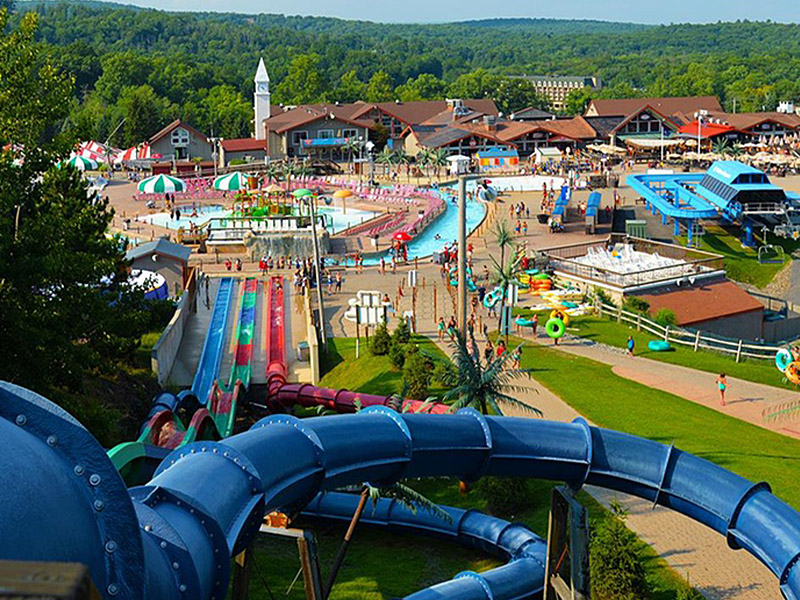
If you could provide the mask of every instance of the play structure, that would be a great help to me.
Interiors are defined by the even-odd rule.
[[[673,226],[673,234],[679,236],[685,229],[688,244],[692,244],[699,220],[709,219],[718,220],[724,223],[736,223],[744,230],[744,245],[754,246],[753,230],[765,228],[778,236],[796,239],[800,236],[800,205],[798,196],[771,184],[766,174],[755,168],[736,161],[715,161],[705,174],[666,174],[662,173],[629,175],[626,180],[627,184],[644,199],[646,205],[655,215],[660,213],[662,225],[667,225],[671,219]]]
[[[787,600],[800,600],[800,514],[770,493],[768,484],[752,482],[674,447],[592,426],[582,419],[567,423],[505,417],[488,417],[468,408],[453,414],[417,414],[413,411],[443,413],[450,407],[287,382],[284,330],[286,326],[282,281],[277,276],[268,280],[265,305],[267,376],[267,402],[277,411],[294,404],[324,407],[357,414],[301,419],[280,413],[265,418],[245,432],[225,438],[178,445],[160,458],[152,474],[128,490],[110,457],[79,423],[43,397],[9,383],[0,382],[0,435],[5,449],[0,460],[0,504],[14,518],[0,520],[0,559],[64,561],[85,563],[104,599],[223,599],[227,593],[231,558],[251,544],[266,513],[305,511],[307,515],[338,520],[352,517],[356,497],[332,491],[367,481],[380,485],[407,478],[449,476],[470,482],[484,476],[519,476],[563,481],[576,491],[587,483],[628,493],[683,513],[726,536],[730,546],[751,552],[775,574]],[[451,523],[419,510],[416,515],[387,500],[380,500],[376,512],[363,515],[366,523],[440,535],[508,559],[509,563],[482,573],[467,572],[408,596],[417,600],[456,598],[460,600],[509,600],[537,595],[543,588],[545,542],[526,528],[476,512],[442,507],[452,518]],[[233,281],[220,289],[193,390],[213,389],[219,375],[220,315],[230,304]],[[239,325],[248,320],[246,296],[253,286],[244,281]],[[238,328],[237,348],[253,341]]]

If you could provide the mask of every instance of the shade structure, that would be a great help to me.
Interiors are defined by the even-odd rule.
[[[280,186],[276,184],[272,184],[265,188],[265,191],[270,194],[275,193],[282,193],[286,190]]]
[[[115,159],[115,163],[130,162],[137,160],[144,160],[152,158],[149,144],[145,143],[140,145],[129,148],[118,154]]]
[[[59,168],[66,166],[69,166],[80,171],[94,170],[98,168],[98,162],[94,160],[78,155],[76,155],[65,161],[58,163]]]
[[[300,198],[312,196],[315,194],[310,190],[305,188],[296,189],[293,193],[294,198]]]
[[[213,186],[215,189],[223,191],[236,191],[244,189],[247,189],[247,176],[237,172],[236,172],[218,176],[214,181]]]
[[[400,231],[400,232],[395,233],[392,237],[394,240],[402,242],[407,242],[411,240],[412,236],[408,233],[404,231]]]
[[[143,179],[137,186],[138,191],[142,193],[172,193],[185,191],[186,187],[185,182],[181,179],[162,174]]]
[[[353,192],[351,190],[347,189],[341,189],[334,192],[333,197],[336,198],[348,198],[353,196]]]

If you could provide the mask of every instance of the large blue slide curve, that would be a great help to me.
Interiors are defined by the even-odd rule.
[[[0,558],[30,560],[69,560],[88,564],[94,581],[106,598],[158,598],[162,600],[224,598],[227,588],[230,556],[244,549],[256,534],[265,510],[300,510],[321,491],[364,482],[387,483],[410,477],[453,476],[470,481],[485,475],[530,477],[564,481],[576,489],[588,483],[633,494],[687,515],[727,536],[730,547],[743,548],[764,562],[778,578],[785,598],[800,600],[800,516],[761,483],[755,484],[714,464],[675,448],[626,434],[593,427],[580,419],[571,424],[504,417],[485,417],[469,409],[453,415],[400,414],[379,406],[355,414],[302,420],[286,416],[272,416],[258,422],[252,429],[219,442],[197,442],[170,453],[148,484],[127,490],[101,446],[72,417],[40,396],[11,384],[0,382],[0,435],[5,450],[0,457],[0,505],[10,518],[0,519]],[[466,600],[509,598],[508,578],[490,573],[457,579],[458,589],[448,596]],[[535,592],[533,561],[517,560],[520,578],[526,574]],[[443,597],[433,587],[414,596],[417,600]]]

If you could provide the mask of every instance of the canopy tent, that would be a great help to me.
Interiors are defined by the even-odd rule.
[[[615,146],[608,144],[590,144],[586,146],[588,150],[604,154],[611,155],[626,155],[627,153],[625,149]]]
[[[669,139],[647,138],[626,138],[625,144],[634,148],[643,149],[650,149],[673,148],[683,144],[683,140]]]
[[[162,174],[150,177],[143,180],[138,184],[137,188],[140,193],[172,193],[185,191],[186,187],[185,182],[181,179]]]
[[[138,160],[146,160],[152,158],[149,143],[143,143],[143,144],[129,148],[118,154],[115,158],[115,163],[130,162]]]
[[[734,127],[720,123],[714,123],[704,122],[699,125],[698,131],[698,121],[694,121],[680,127],[677,132],[682,136],[695,138],[699,135],[701,139],[706,139],[735,132],[737,131]]]

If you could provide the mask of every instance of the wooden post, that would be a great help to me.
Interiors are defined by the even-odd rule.
[[[433,289],[433,297],[434,319],[434,324],[438,324],[438,320],[437,297],[437,289],[438,285],[434,284]]]
[[[700,337],[701,337],[700,330],[697,330],[694,343],[694,352],[697,352],[699,347]]]
[[[621,321],[622,311],[623,310],[621,304],[617,309],[617,314],[616,318],[617,322],[620,322]]]
[[[739,363],[740,361],[743,342],[741,338],[738,343],[736,354],[736,362]]]
[[[667,342],[669,342],[669,333],[670,327],[669,325],[665,327],[664,340]]]
[[[637,331],[641,331],[641,314],[637,314],[637,318],[636,325]]]
[[[231,596],[232,600],[245,600],[248,598],[250,577],[252,569],[252,557],[253,553],[252,546],[243,551],[235,557],[233,579],[233,587]]]

